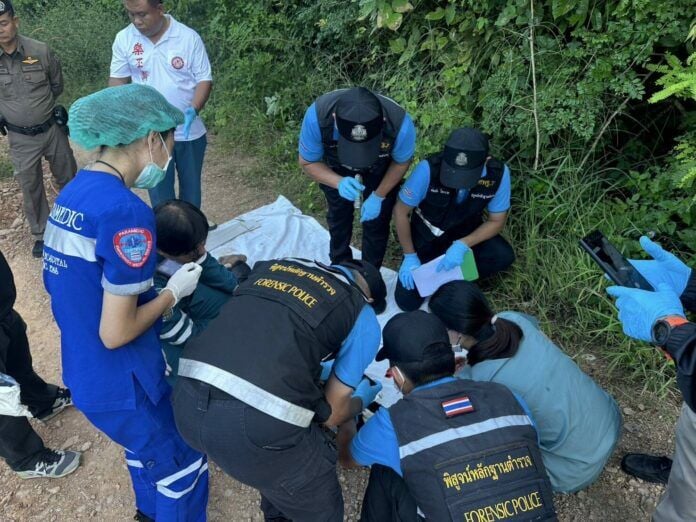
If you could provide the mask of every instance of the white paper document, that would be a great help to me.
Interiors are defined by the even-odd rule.
[[[412,271],[412,273],[416,287],[421,297],[427,297],[431,295],[442,285],[451,281],[462,280],[464,279],[461,269],[458,266],[453,269],[445,271],[437,272],[437,264],[445,257],[443,255],[424,264]]]

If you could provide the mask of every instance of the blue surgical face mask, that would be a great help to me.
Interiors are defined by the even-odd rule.
[[[160,167],[154,162],[152,154],[151,145],[149,148],[150,161],[141,172],[135,181],[134,186],[135,188],[146,189],[151,189],[157,186],[164,178],[171,159],[171,155],[169,155],[164,167]],[[167,150],[166,144],[160,132],[159,136],[163,144],[164,150]]]

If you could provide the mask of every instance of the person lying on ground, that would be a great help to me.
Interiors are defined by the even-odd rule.
[[[237,285],[247,277],[250,270],[245,256],[232,255],[223,257],[219,261],[206,251],[205,246],[209,228],[208,220],[201,210],[192,204],[181,200],[170,200],[157,205],[154,210],[156,223],[158,260],[154,281],[155,288],[159,291],[165,288],[171,275],[184,264],[195,261],[202,269],[195,291],[190,295],[180,300],[163,318],[162,328],[159,335],[163,351],[167,362],[168,382],[173,386],[178,370],[179,359],[187,341],[201,332],[219,313],[220,308],[230,299]]]
[[[551,485],[544,469],[533,421],[524,403],[502,384],[455,379],[455,358],[445,326],[436,316],[420,310],[396,315],[386,325],[383,332],[383,347],[377,355],[377,360],[389,359],[389,371],[403,398],[387,409],[381,408],[355,435],[355,422],[339,427],[338,441],[340,462],[346,467],[371,466],[370,476],[363,503],[361,520],[378,522],[393,520],[408,522],[426,519],[437,521],[458,520],[556,520]]]
[[[573,492],[585,488],[597,480],[618,442],[622,425],[620,410],[614,399],[581,370],[569,357],[540,330],[537,320],[525,314],[509,311],[494,314],[484,294],[475,284],[463,280],[444,284],[431,298],[429,305],[431,311],[442,320],[449,330],[451,341],[468,350],[466,366],[458,373],[459,378],[496,382],[505,385],[524,399],[537,423],[543,459],[554,490],[560,492]]]

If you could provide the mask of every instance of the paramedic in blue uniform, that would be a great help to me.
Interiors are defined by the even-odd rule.
[[[72,390],[74,404],[92,424],[125,449],[126,461],[134,487],[138,521],[205,521],[208,490],[206,457],[187,446],[176,430],[169,397],[171,389],[165,380],[165,366],[155,325],[165,312],[194,290],[201,270],[194,262],[184,265],[174,274],[159,295],[152,289],[155,266],[155,219],[152,211],[130,188],[151,188],[164,177],[173,146],[173,129],[183,121],[183,114],[151,87],[134,84],[106,89],[76,101],[70,109],[72,139],[85,150],[98,149],[98,159],[84,170],[62,191],[51,210],[45,236],[44,282],[52,302],[52,309],[61,333],[63,380]]]
[[[364,198],[360,211],[363,235],[362,246],[362,258],[379,268],[383,261],[389,236],[389,225],[400,182],[407,171],[415,151],[416,135],[414,123],[404,109],[388,97],[374,93],[362,87],[331,91],[317,98],[305,113],[299,140],[299,163],[304,172],[319,184],[326,197],[328,208],[327,218],[330,234],[330,257],[333,264],[352,259],[350,244],[352,234],[355,199]],[[356,179],[356,175],[362,176],[362,182]]]
[[[401,189],[395,206],[394,217],[398,237],[404,253],[395,294],[396,303],[405,311],[416,310],[423,301],[415,287],[412,271],[427,262],[445,254],[437,267],[438,272],[450,270],[461,265],[468,250],[473,251],[480,278],[485,278],[508,268],[515,260],[513,249],[500,235],[505,225],[510,207],[511,183],[509,167],[489,155],[489,139],[479,130],[471,128],[459,128],[451,133],[442,152],[427,158],[418,164]]]
[[[395,315],[386,325],[383,332],[383,347],[376,360],[389,360],[389,371],[403,398],[387,409],[381,407],[356,435],[354,421],[339,427],[338,443],[341,464],[347,467],[371,466],[370,478],[363,503],[361,521],[431,521],[556,520],[550,483],[541,458],[534,424],[523,402],[503,385],[462,380],[454,377],[455,359],[446,328],[436,316],[419,310]]]
[[[377,269],[364,262],[347,262],[331,266],[304,260],[290,258],[256,262],[247,280],[237,287],[234,297],[223,306],[219,314],[200,335],[189,340],[179,363],[179,374],[173,398],[176,421],[182,436],[194,447],[205,453],[231,477],[260,491],[264,520],[328,521],[343,522],[343,499],[336,471],[336,450],[324,427],[334,427],[353,417],[373,401],[382,385],[372,385],[362,374],[375,357],[380,341],[380,329],[373,306],[383,308],[387,289]],[[322,362],[335,360],[325,385],[321,386]]]

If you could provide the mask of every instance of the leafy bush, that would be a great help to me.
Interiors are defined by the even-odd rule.
[[[215,88],[204,116],[225,140],[260,159],[251,182],[263,182],[292,197],[306,211],[323,214],[322,194],[297,168],[297,136],[304,109],[317,95],[340,86],[363,85],[392,96],[413,115],[418,131],[418,159],[440,148],[450,130],[463,125],[476,125],[493,135],[494,153],[509,163],[513,173],[513,209],[508,232],[519,256],[511,274],[498,280],[492,294],[501,307],[520,308],[543,317],[553,329],[552,336],[580,350],[591,350],[642,379],[653,389],[665,386],[664,361],[649,347],[639,347],[622,337],[599,273],[577,246],[577,238],[597,227],[635,256],[636,238],[647,231],[687,256],[696,250],[695,211],[690,193],[694,179],[685,175],[684,162],[671,160],[671,149],[693,158],[694,100],[669,97],[653,105],[644,101],[663,87],[673,92],[688,67],[693,72],[686,40],[694,0],[351,0],[257,0],[167,0],[174,16],[201,32],[214,66]],[[108,0],[74,3],[63,0],[17,0],[18,11],[26,11],[30,33],[51,43],[62,58],[68,83],[68,99],[105,85],[113,36],[126,22],[120,2]]]

